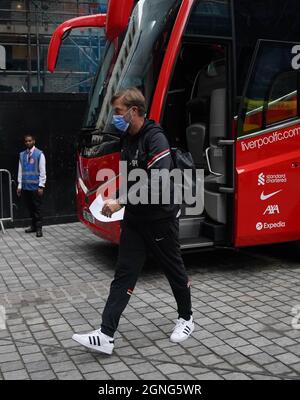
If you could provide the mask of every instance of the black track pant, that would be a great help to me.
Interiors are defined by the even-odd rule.
[[[122,228],[120,240],[119,255],[114,279],[111,284],[110,293],[105,306],[102,317],[101,331],[108,336],[113,336],[118,326],[120,317],[128,302],[136,284],[140,272],[146,260],[147,253],[151,252],[157,261],[161,266],[169,282],[177,304],[177,308],[179,316],[188,320],[192,314],[191,307],[191,298],[189,281],[181,255],[178,237],[179,223],[177,219],[155,221],[151,221],[148,225],[144,222],[127,221],[126,217],[122,224]]]
[[[22,194],[25,201],[26,206],[29,212],[32,222],[31,221],[31,226],[36,229],[41,229],[42,227],[42,216],[41,212],[42,200],[42,196],[38,195],[38,191],[22,190]]]

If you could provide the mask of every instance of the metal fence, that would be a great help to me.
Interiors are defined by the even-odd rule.
[[[5,233],[3,221],[13,221],[13,211],[12,188],[12,183],[11,174],[8,170],[4,169],[0,169],[0,224],[1,230]]]

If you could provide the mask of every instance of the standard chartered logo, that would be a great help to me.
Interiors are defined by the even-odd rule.
[[[264,186],[270,184],[286,184],[288,181],[287,174],[283,173],[277,173],[267,174],[263,172],[259,173],[257,179],[258,186]]]
[[[258,185],[261,186],[265,185],[265,177],[264,173],[260,173],[258,177]]]

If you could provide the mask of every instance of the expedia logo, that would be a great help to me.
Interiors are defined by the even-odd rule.
[[[268,230],[278,229],[285,228],[286,226],[286,222],[280,221],[279,222],[267,223],[266,222],[264,223],[260,222],[256,224],[256,229],[257,231]]]
[[[263,228],[263,223],[260,222],[256,224],[256,229],[257,231],[261,231]]]

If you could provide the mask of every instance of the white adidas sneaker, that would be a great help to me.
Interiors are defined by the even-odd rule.
[[[111,355],[113,351],[114,347],[114,339],[102,333],[100,329],[99,329],[86,334],[74,334],[72,337],[73,340],[86,347],[95,351]]]
[[[193,317],[191,316],[189,321],[184,320],[183,318],[179,318],[176,322],[176,324],[170,338],[171,342],[178,343],[182,342],[189,338],[189,337],[192,333],[194,330],[194,326]]]

